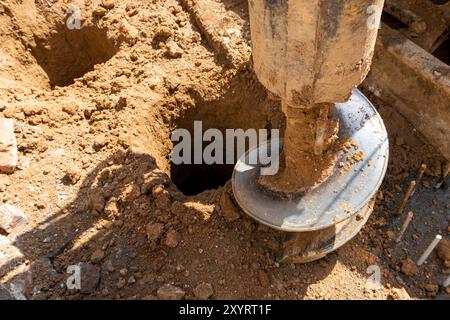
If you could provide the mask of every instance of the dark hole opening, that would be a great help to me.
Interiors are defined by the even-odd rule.
[[[433,53],[434,56],[442,61],[448,65],[450,65],[450,38],[447,36],[446,40],[436,49]]]
[[[231,178],[233,173],[234,167],[239,158],[237,154],[237,140],[234,138],[234,156],[232,164],[228,164],[225,157],[227,149],[225,138],[225,129],[222,132],[224,138],[223,149],[223,164],[194,164],[194,149],[191,147],[191,160],[189,164],[182,164],[176,165],[171,161],[171,178],[180,191],[181,191],[186,195],[195,195],[203,191],[217,189],[224,186]],[[203,142],[202,151],[208,146],[211,142]],[[245,150],[248,150],[250,146],[248,138],[246,141]],[[204,128],[204,132],[209,128]],[[193,136],[191,130],[191,136]],[[212,155],[215,156],[214,152]]]
[[[186,195],[195,195],[206,190],[216,189],[225,185],[227,181],[231,179],[233,171],[234,165],[208,165],[204,164],[196,165],[189,165],[185,164],[179,165],[174,165],[172,162],[171,167],[171,178],[181,192]]]
[[[264,129],[279,128],[281,124],[281,108],[279,102],[268,99],[266,90],[256,80],[254,74],[248,71],[244,71],[234,79],[227,91],[220,99],[212,101],[199,101],[196,107],[189,109],[183,116],[176,120],[175,127],[187,129],[193,138],[194,121],[202,121],[202,133],[211,128],[222,131],[224,163],[227,143],[225,136],[226,129]],[[189,196],[194,195],[206,190],[217,189],[225,185],[232,177],[234,165],[237,160],[237,150],[234,149],[234,164],[185,164],[177,165],[171,162],[171,178],[180,191]],[[212,142],[203,142],[203,149]],[[249,147],[247,139],[246,146],[246,151]],[[195,152],[191,151],[191,155],[193,158]],[[238,145],[235,138],[235,147]]]

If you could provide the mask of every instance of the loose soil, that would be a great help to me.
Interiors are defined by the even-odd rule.
[[[328,109],[324,118],[320,116],[321,106],[308,109],[293,108],[289,107],[283,108],[286,116],[286,123],[283,137],[284,141],[283,151],[281,156],[282,160],[280,173],[272,176],[261,176],[259,182],[264,186],[272,191],[289,194],[306,192],[309,189],[325,181],[332,171],[336,164],[336,159],[339,152],[345,150],[342,142],[338,140],[339,121],[328,117],[332,109],[331,105],[326,107]],[[320,152],[316,152],[316,145],[318,134],[318,126],[320,123],[325,129],[323,136],[323,145]]]
[[[277,259],[287,234],[260,226],[236,207],[229,183],[230,171],[217,167],[206,175],[196,168],[190,168],[185,176],[170,163],[171,133],[176,127],[190,128],[193,119],[202,119],[208,127],[231,128],[281,128],[283,124],[280,103],[272,100],[257,80],[250,63],[236,64],[207,33],[187,1],[130,1],[81,2],[82,29],[70,30],[65,29],[67,6],[64,1],[4,1],[0,5],[0,116],[14,119],[19,151],[19,168],[11,175],[0,174],[0,202],[15,206],[28,213],[29,225],[8,237],[24,255],[26,261],[0,276],[0,284],[6,288],[20,287],[27,299],[152,299],[170,297],[192,299],[208,296],[213,299],[379,299],[420,298],[429,296],[448,297],[443,288],[433,291],[448,273],[448,268],[435,254],[413,277],[402,274],[401,267],[406,256],[416,260],[438,231],[448,236],[449,203],[448,180],[438,190],[434,188],[446,163],[393,108],[370,96],[386,121],[391,140],[391,159],[387,177],[380,191],[374,213],[359,235],[342,248],[319,261],[304,265],[279,264]],[[402,221],[392,215],[408,183],[423,161],[429,168],[410,205],[416,216],[402,246],[395,246],[386,234],[397,231]],[[238,28],[249,28],[245,2],[224,0],[213,5],[226,7],[223,16]],[[78,264],[83,268],[82,291],[67,289],[67,267]],[[368,268],[376,264],[381,268],[382,282],[378,289],[367,289]],[[238,60],[246,56],[248,35],[235,42]]]

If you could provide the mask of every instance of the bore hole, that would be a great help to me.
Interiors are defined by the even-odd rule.
[[[118,50],[118,48],[112,39],[108,38],[106,30],[98,28],[97,26],[84,26],[80,29],[69,30],[65,24],[58,24],[47,37],[36,39],[36,45],[32,51],[34,57],[47,75],[52,86],[66,86],[72,84],[74,80],[93,70],[95,65],[101,63],[108,61]]]
[[[206,190],[216,189],[223,186],[231,179],[235,163],[237,159],[237,149],[234,150],[234,164],[193,164],[193,156],[194,121],[202,121],[202,133],[211,128],[219,129],[223,137],[223,154],[225,158],[227,142],[225,136],[226,129],[268,129],[280,127],[282,117],[279,102],[268,100],[266,91],[255,79],[253,74],[247,72],[236,78],[231,86],[221,99],[209,102],[198,101],[195,108],[190,109],[176,121],[175,127],[188,130],[191,134],[192,147],[191,158],[191,164],[176,165],[171,162],[171,178],[180,191],[189,196],[194,195]],[[209,141],[203,143],[203,147],[210,145]],[[247,140],[246,149],[249,147]]]
[[[216,189],[225,185],[227,181],[231,179],[234,166],[232,165],[208,165],[204,164],[198,165],[174,165],[172,162],[171,167],[171,178],[181,192],[188,196],[195,195],[206,190]]]

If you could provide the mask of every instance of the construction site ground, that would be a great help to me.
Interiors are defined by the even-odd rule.
[[[73,1],[81,9],[82,29],[67,29],[67,1],[1,0],[0,8],[0,117],[13,119],[19,154],[19,167],[11,174],[0,174],[0,204],[8,204],[23,211],[29,223],[11,233],[1,233],[19,253],[0,270],[0,295],[33,299],[161,299],[174,297],[181,299],[448,299],[449,294],[441,284],[450,272],[448,263],[433,253],[424,265],[418,267],[414,264],[438,232],[448,239],[450,212],[449,180],[441,176],[447,162],[393,107],[365,91],[385,121],[390,141],[390,159],[386,177],[377,196],[374,212],[360,233],[346,245],[318,261],[302,265],[280,264],[278,260],[286,234],[259,224],[237,208],[230,186],[232,166],[178,167],[171,165],[171,132],[177,128],[191,129],[194,120],[202,120],[205,128],[277,128],[281,126],[280,106],[259,83],[252,69],[246,1],[210,1],[212,7],[206,12],[198,12],[189,0],[113,1]],[[429,167],[401,217],[394,215],[407,188],[423,162]],[[82,290],[67,289],[68,266],[82,265]],[[411,209],[415,216],[401,243],[394,242],[406,214]],[[367,285],[375,266],[379,267],[382,284],[374,289]],[[208,15],[220,14],[225,27],[208,26]]]

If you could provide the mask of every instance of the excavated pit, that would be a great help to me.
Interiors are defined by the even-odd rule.
[[[93,25],[84,26],[79,29],[68,29],[64,23],[58,23],[54,27],[45,37],[36,39],[36,46],[32,49],[32,53],[36,60],[48,77],[51,86],[66,86],[72,84],[74,80],[93,70],[95,65],[106,62],[113,57],[118,50],[118,47],[114,40],[108,37],[106,28],[105,30]]]
[[[221,98],[213,101],[198,101],[195,107],[189,110],[175,122],[175,128],[187,129],[194,138],[194,121],[202,121],[202,133],[211,128],[219,129],[224,138],[223,154],[226,155],[225,130],[230,129],[265,129],[279,128],[282,122],[279,102],[268,99],[266,91],[255,79],[253,74],[244,73],[234,79],[231,86]],[[187,195],[194,195],[206,190],[215,189],[225,185],[231,178],[234,166],[237,160],[237,150],[234,149],[234,164],[228,164],[193,164],[193,158],[190,164],[176,165],[171,161],[171,178],[180,191]],[[203,142],[203,150],[207,145],[211,142]],[[246,151],[249,147],[249,141],[246,139]],[[194,155],[192,143],[191,155]]]

